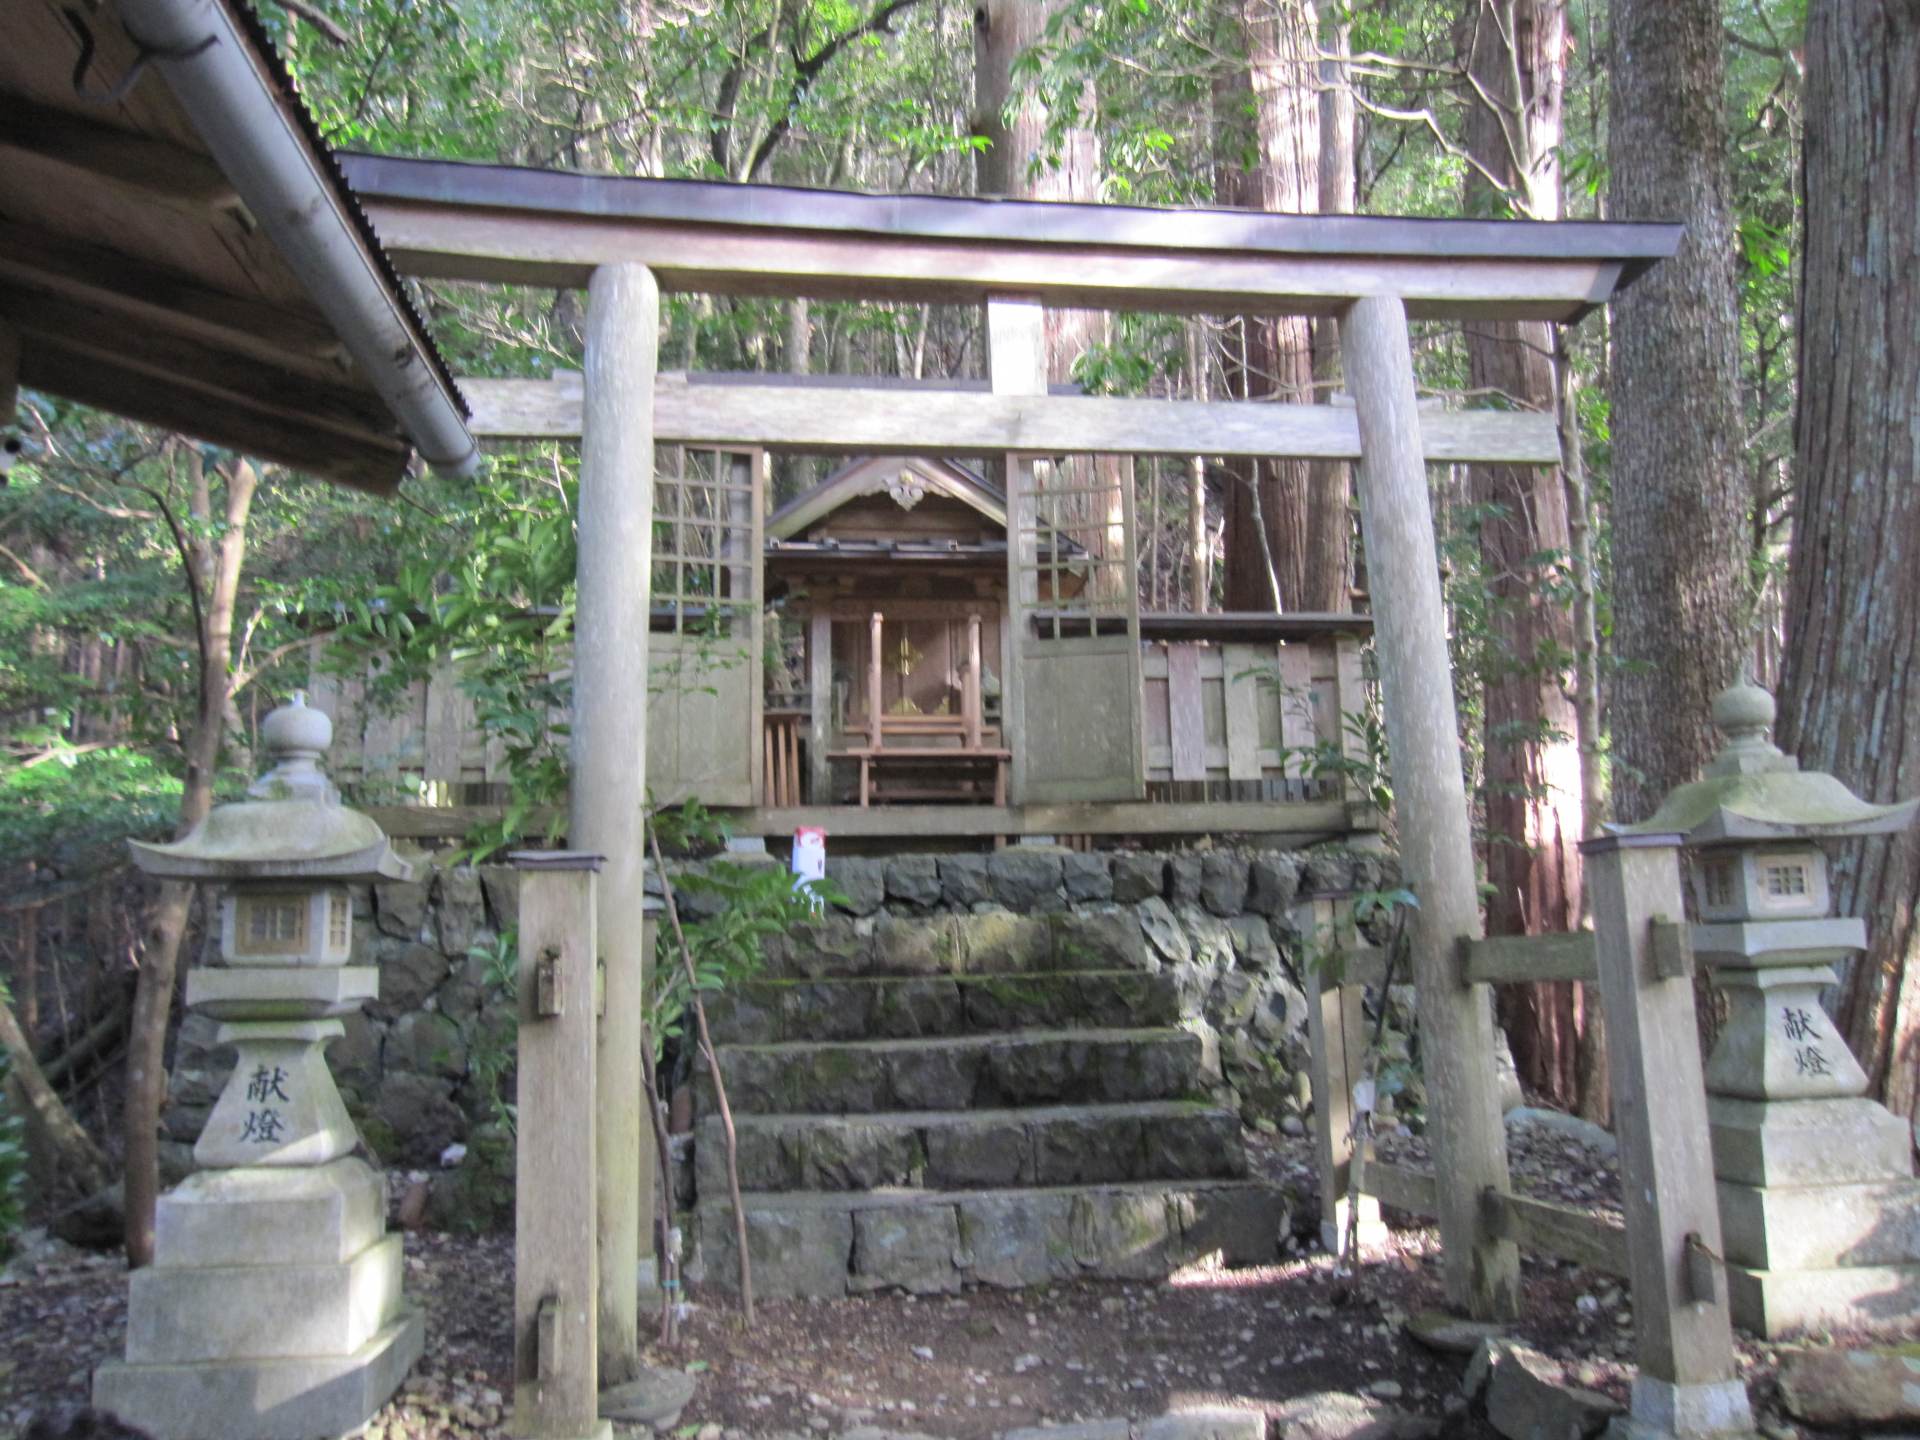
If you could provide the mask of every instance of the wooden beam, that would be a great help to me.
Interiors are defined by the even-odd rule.
[[[1008,452],[1188,455],[1198,448],[1211,455],[1358,460],[1360,425],[1352,408],[1330,406],[1165,400],[842,387],[825,396],[813,386],[704,384],[682,375],[660,375],[654,404],[657,437],[690,443],[754,445],[789,453],[876,453],[935,457],[999,455]],[[1558,464],[1561,452],[1554,417],[1529,411],[1421,411],[1422,450],[1428,463],[1484,462]],[[547,381],[467,378],[458,383],[473,412],[475,436],[502,439],[565,439],[579,436],[584,391],[575,377]]]
[[[307,429],[333,432],[354,440],[382,440],[395,434],[395,421],[375,391],[352,387],[343,377],[330,383],[208,344],[180,332],[128,324],[83,302],[14,284],[0,282],[0,312],[22,331],[26,349],[47,342],[232,401]],[[191,421],[182,418],[175,427],[191,431]]]
[[[0,147],[37,155],[89,176],[129,188],[155,199],[196,210],[230,208],[240,203],[234,187],[209,155],[164,140],[104,123],[91,117],[38,105],[13,94],[0,112]]]
[[[126,365],[108,352],[64,345],[43,334],[26,342],[21,355],[20,380],[25,386],[234,449],[254,457],[381,496],[391,496],[406,472],[411,448],[400,438],[353,437],[306,423],[296,414],[268,411],[240,398],[200,385],[187,375],[164,375]]]
[[[1488,1192],[1484,1197],[1490,1230],[1513,1241],[1524,1250],[1572,1262],[1622,1278],[1629,1276],[1626,1230],[1620,1223],[1592,1212],[1526,1196]]]
[[[114,249],[0,220],[0,278],[120,312],[145,322],[195,332],[228,346],[247,349],[294,369],[309,363],[316,377],[338,379],[343,371],[336,358],[344,353],[342,342],[323,318],[215,288],[199,278]]]
[[[1532,936],[1506,936],[1464,941],[1463,979],[1468,983],[1498,984],[1537,981],[1573,981],[1594,982],[1598,976],[1593,933],[1579,930],[1571,933]]]
[[[1518,1264],[1515,1246],[1485,1233],[1480,1194],[1510,1189],[1503,1124],[1493,1068],[1494,1038],[1489,991],[1462,981],[1456,956],[1459,941],[1481,934],[1467,796],[1461,770],[1455,699],[1405,307],[1392,297],[1359,299],[1339,320],[1346,374],[1356,402],[1363,452],[1356,475],[1369,573],[1375,596],[1375,642],[1390,748],[1403,873],[1420,902],[1411,924],[1413,973],[1438,1181],[1446,1298],[1479,1319],[1510,1318],[1518,1313]]]
[[[1624,267],[1622,259],[1256,253],[1037,241],[1014,236],[998,241],[809,231],[781,225],[719,227],[679,220],[603,216],[386,198],[362,192],[361,202],[400,272],[426,278],[580,287],[597,264],[644,263],[668,291],[922,303],[979,303],[996,294],[1021,294],[1053,307],[1184,313],[1334,314],[1356,296],[1402,296],[1414,318],[1572,320],[1611,297]]]
[[[1380,1203],[1408,1214],[1424,1218],[1437,1216],[1439,1210],[1438,1183],[1432,1172],[1403,1165],[1375,1161],[1364,1165],[1362,1179],[1366,1193],[1377,1198]]]

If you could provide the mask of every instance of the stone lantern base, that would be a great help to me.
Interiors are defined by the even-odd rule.
[[[379,1176],[362,1160],[344,1157],[321,1166],[290,1168],[252,1167],[199,1172],[157,1202],[155,1263],[131,1276],[126,1362],[105,1363],[94,1375],[94,1403],[162,1440],[331,1440],[361,1426],[391,1395],[422,1352],[423,1317],[403,1304],[401,1238],[385,1233],[383,1188]]]
[[[1769,1339],[1812,1328],[1849,1328],[1907,1318],[1920,1309],[1920,1185],[1912,1177],[1912,1137],[1907,1125],[1875,1102],[1859,1097],[1789,1100],[1754,1100],[1710,1095],[1709,1114],[1728,1271],[1729,1300],[1736,1323]]]

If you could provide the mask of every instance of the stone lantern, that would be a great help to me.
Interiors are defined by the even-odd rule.
[[[1733,1315],[1739,1324],[1770,1337],[1812,1326],[1846,1326],[1912,1314],[1920,1295],[1920,1190],[1913,1179],[1910,1127],[1865,1095],[1869,1080],[1819,1003],[1820,990],[1837,982],[1833,965],[1866,948],[1864,921],[1832,916],[1825,840],[1899,831],[1911,822],[1918,802],[1883,807],[1863,802],[1831,775],[1803,771],[1768,739],[1775,712],[1772,696],[1752,685],[1736,685],[1716,698],[1712,716],[1727,742],[1699,782],[1678,787],[1637,831],[1683,833],[1691,854],[1696,915],[1691,946],[1727,1000],[1727,1019],[1704,1073]]]
[[[374,821],[345,807],[317,764],[332,740],[331,722],[297,697],[265,718],[260,735],[273,764],[239,803],[217,806],[183,841],[132,845],[135,863],[147,874],[219,887],[219,961],[189,974],[185,1003],[219,1021],[218,1043],[234,1046],[238,1060],[193,1151],[200,1170],[157,1202],[154,1264],[131,1275],[126,1361],[104,1364],[94,1377],[94,1403],[164,1440],[317,1440],[354,1430],[386,1402],[421,1353],[423,1318],[403,1303],[401,1239],[386,1233],[383,1177],[353,1153],[358,1137],[326,1064],[324,1046],[344,1032],[340,1018],[377,996],[377,970],[346,965],[353,945],[350,883],[410,877]]]

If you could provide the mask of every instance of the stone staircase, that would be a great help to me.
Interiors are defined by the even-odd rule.
[[[1075,1277],[1152,1278],[1209,1257],[1234,1265],[1273,1260],[1288,1207],[1282,1191],[1248,1179],[1237,1114],[1214,1102],[1220,1083],[1217,1054],[1204,1027],[1184,1027],[1180,979],[1150,952],[1133,911],[1114,909],[1026,916],[1003,912],[826,918],[774,946],[763,976],[723,998],[711,1015],[736,1127],[757,1295],[834,1296],[892,1287],[932,1294],[974,1283],[1014,1287]],[[708,1074],[697,1075],[696,1213],[705,1283],[730,1289],[737,1281],[721,1126]]]

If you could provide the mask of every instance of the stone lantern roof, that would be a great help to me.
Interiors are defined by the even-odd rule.
[[[1743,681],[1722,692],[1713,703],[1712,719],[1727,741],[1699,781],[1675,787],[1651,818],[1637,825],[1619,827],[1622,833],[1680,833],[1691,846],[1845,837],[1898,831],[1910,824],[1920,800],[1884,806],[1864,802],[1831,774],[1800,771],[1797,759],[1783,753],[1769,738],[1776,711],[1774,698],[1761,687]]]
[[[260,736],[273,764],[248,788],[246,801],[216,806],[182,841],[160,844],[129,842],[135,864],[146,873],[165,878],[202,881],[295,880],[314,882],[406,880],[412,867],[394,854],[385,834],[371,818],[345,807],[318,763],[332,741],[332,724],[324,712],[308,707],[298,691],[290,703],[271,712],[262,724]]]

